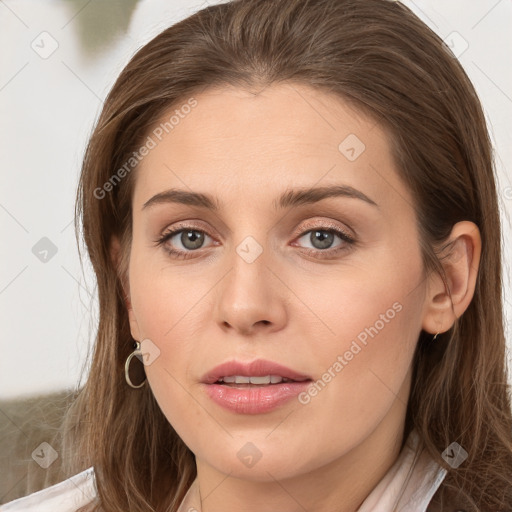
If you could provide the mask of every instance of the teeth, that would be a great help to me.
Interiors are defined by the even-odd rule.
[[[280,376],[274,375],[270,375],[266,376],[224,376],[218,380],[225,383],[248,384],[258,384],[263,385],[270,384],[274,384],[282,382],[287,382],[291,379],[284,378]]]

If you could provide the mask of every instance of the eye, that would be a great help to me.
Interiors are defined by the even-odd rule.
[[[205,240],[205,237],[212,238],[204,231],[191,226],[190,226],[188,227],[180,227],[166,232],[159,238],[155,242],[157,246],[163,245],[166,251],[174,257],[185,259],[192,256],[191,253],[201,248]],[[176,243],[180,243],[184,249],[176,249],[172,246]],[[177,239],[172,245],[165,242],[172,242],[173,237]]]
[[[305,239],[313,246],[312,248],[302,247],[305,252],[321,258],[326,257],[330,257],[343,251],[349,250],[355,243],[355,239],[340,228],[334,225],[325,225],[317,226],[302,233],[297,240]],[[162,245],[171,256],[180,259],[186,259],[194,256],[193,253],[204,247],[205,238],[213,238],[205,231],[192,226],[185,226],[181,225],[166,232],[154,242],[158,246]],[[337,246],[332,247],[337,237],[340,241]],[[181,244],[181,247],[176,248],[176,244]],[[291,245],[297,245],[295,242]]]
[[[307,251],[305,252],[317,255],[322,255],[319,257],[325,257],[323,253],[327,256],[331,256],[339,252],[348,250],[355,242],[354,238],[349,235],[338,227],[328,226],[319,226],[302,233],[302,234],[297,240],[305,239],[303,243],[310,243],[312,248],[306,247]],[[334,245],[337,237],[340,241],[338,245]]]

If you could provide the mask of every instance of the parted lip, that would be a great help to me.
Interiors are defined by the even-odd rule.
[[[228,376],[258,376],[277,375],[291,380],[298,381],[311,380],[310,376],[297,372],[283,365],[272,361],[262,359],[258,359],[251,362],[246,362],[234,360],[230,360],[215,367],[202,376],[201,382],[208,384],[212,384],[218,381],[221,377]]]

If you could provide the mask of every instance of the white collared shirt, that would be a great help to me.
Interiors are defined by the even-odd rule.
[[[360,506],[357,512],[426,512],[427,507],[448,472],[432,460],[425,449],[414,461],[419,435],[413,430],[410,434],[396,461]],[[96,497],[94,468],[90,468],[60,483],[0,506],[0,512],[74,512],[91,501]],[[191,509],[202,512],[197,477],[192,483],[180,505],[178,512],[187,512]],[[409,480],[402,490],[410,469],[413,469]]]

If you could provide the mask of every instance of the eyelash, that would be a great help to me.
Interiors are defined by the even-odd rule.
[[[202,249],[183,251],[174,249],[164,245],[166,241],[170,239],[177,234],[186,231],[192,231],[202,233],[207,235],[211,238],[213,238],[208,232],[190,225],[184,225],[164,233],[161,237],[157,238],[154,242],[156,246],[163,246],[166,252],[176,259],[187,259],[193,257],[193,254],[200,251]],[[319,231],[336,234],[342,240],[348,244],[348,247],[343,245],[334,249],[328,249],[324,250],[304,248],[308,254],[326,253],[330,256],[349,250],[356,241],[350,236],[339,228],[332,225],[323,225],[314,227],[303,232],[296,238],[301,238],[305,235],[313,231]],[[326,256],[319,256],[322,258]]]

